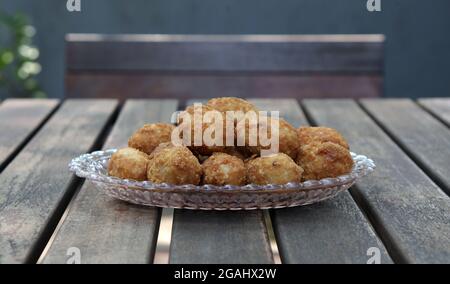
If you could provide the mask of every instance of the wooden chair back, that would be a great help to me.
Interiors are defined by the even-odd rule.
[[[66,38],[66,97],[131,98],[205,98],[222,96],[288,98],[380,97],[383,92],[383,57],[384,35],[112,35],[90,34],[68,34]]]

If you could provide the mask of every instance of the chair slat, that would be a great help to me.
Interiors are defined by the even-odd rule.
[[[380,35],[363,35],[357,36],[343,35],[338,38],[336,36],[318,35],[314,37],[289,35],[269,36],[224,36],[172,35],[149,35],[145,36],[119,35],[112,36],[104,35],[75,35],[67,35],[67,63],[69,70],[94,70],[171,71],[197,71],[222,72],[226,71],[253,72],[364,72],[382,73],[383,68],[383,47],[384,37]]]

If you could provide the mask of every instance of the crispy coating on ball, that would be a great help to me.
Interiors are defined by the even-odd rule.
[[[179,146],[162,149],[157,153],[154,156],[149,162],[147,168],[147,179],[155,183],[184,184],[190,184],[199,185],[202,173],[202,167],[197,159],[187,147],[180,146]]]
[[[224,185],[241,185],[245,184],[246,178],[246,171],[245,166],[243,160],[233,156],[223,153],[216,152],[205,161],[202,165],[204,175],[203,176],[203,184]]]
[[[136,131],[130,138],[128,142],[128,146],[139,150],[150,155],[158,145],[162,143],[171,141],[171,134],[174,127],[173,125],[164,123],[154,123],[152,124],[146,124],[141,128]]]
[[[343,136],[335,129],[327,127],[300,127],[297,131],[299,140],[301,145],[308,144],[315,142],[331,142],[340,145],[345,148],[349,150],[349,145]]]
[[[166,142],[158,145],[149,156],[149,159],[153,159],[154,156],[158,153],[165,149],[167,149],[175,147],[175,145],[171,142]]]
[[[118,177],[124,179],[131,179],[135,180],[142,181],[147,179],[147,165],[149,160],[148,155],[136,149],[127,147],[119,150],[113,154],[109,162],[108,167],[108,174],[112,176]]]
[[[190,125],[191,139],[186,144],[191,150],[199,155],[210,155],[215,152],[226,152],[226,125],[224,116],[221,117],[223,129],[222,130],[223,138],[221,141],[222,145],[214,145],[208,146],[203,138],[205,133],[211,133],[212,138],[215,138],[218,131],[216,131],[215,126],[214,120],[209,123],[204,121],[203,122],[203,117],[207,111],[216,112],[218,111],[206,105],[201,105],[201,108],[197,108],[202,111],[197,115],[202,117],[202,120],[194,121],[195,110],[194,105],[192,105],[188,107],[187,106],[186,110],[179,115],[179,124],[181,124],[183,120],[183,115],[189,114],[191,121]],[[195,139],[195,133],[196,129],[201,129],[202,137],[202,145],[194,145]],[[233,131],[230,132],[234,135]],[[188,129],[184,130],[187,131]]]
[[[301,146],[296,162],[304,169],[303,178],[305,180],[318,180],[323,178],[336,177],[351,172],[353,165],[353,160],[349,151],[349,150],[337,144],[330,142],[319,143],[321,142],[316,142],[314,143],[306,144]]]
[[[299,166],[287,155],[283,153],[279,153],[273,155],[251,159],[246,163],[247,173],[247,182],[261,185],[268,184],[284,184],[290,182],[300,182],[302,177],[303,169]]]
[[[223,97],[219,98],[215,98],[211,99],[207,102],[207,106],[211,107],[219,111],[224,113],[227,111],[240,111],[244,112],[253,111],[257,112],[258,110],[254,105],[247,101],[246,100],[235,97]]]
[[[245,147],[253,154],[257,154],[259,155],[262,149],[270,149],[270,146],[262,146],[259,134],[259,130],[261,125],[265,125],[268,135],[269,140],[271,137],[271,125],[273,121],[278,120],[279,130],[279,152],[284,153],[291,157],[293,159],[295,159],[297,155],[299,146],[299,140],[297,134],[297,130],[291,125],[283,119],[267,118],[266,123],[265,120],[260,121],[246,120],[244,122],[240,121],[237,123],[235,132],[236,132],[237,141],[241,140],[239,139],[245,140]],[[257,130],[256,136],[250,131],[251,127],[255,127],[258,131]],[[253,141],[257,141],[257,145],[251,145],[251,138]],[[263,119],[262,115],[260,118]]]

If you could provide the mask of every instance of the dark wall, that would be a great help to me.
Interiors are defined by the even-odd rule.
[[[386,35],[385,95],[399,97],[450,96],[450,0],[381,0],[383,12],[369,13],[366,9],[366,0],[128,0],[81,0],[82,12],[67,12],[65,0],[0,0],[1,9],[8,11],[22,11],[30,15],[37,29],[36,42],[41,51],[40,63],[44,66],[40,78],[45,90],[52,97],[63,97],[64,51],[64,34],[69,33],[142,33],[195,34],[311,34],[382,33]]]

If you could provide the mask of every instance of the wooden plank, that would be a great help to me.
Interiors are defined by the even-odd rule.
[[[49,232],[58,220],[66,204],[72,193],[74,185],[72,175],[67,169],[67,165],[70,159],[91,149],[117,107],[117,102],[113,100],[68,100],[61,107],[0,175],[0,263],[18,263],[33,261],[38,255],[43,246]]]
[[[424,98],[418,100],[418,103],[430,112],[440,119],[449,127],[450,127],[450,98]]]
[[[213,211],[201,211],[175,210],[174,214],[171,245],[170,250],[170,263],[174,264],[201,263],[229,263],[233,264],[238,263],[246,264],[255,263],[273,263],[273,258],[263,217],[262,211],[235,211],[231,212]]]
[[[251,72],[255,71],[326,72],[367,72],[382,73],[383,67],[383,43],[384,39],[383,35],[335,36],[321,35],[305,37],[288,35],[268,36],[248,35],[244,36],[172,35],[134,35],[111,36],[105,35],[68,35],[66,39],[67,49],[67,65],[69,70],[123,70],[162,71],[234,71]]]
[[[388,100],[362,100],[361,104],[404,150],[409,154],[440,187],[450,194],[450,132],[447,126],[443,124],[421,108],[412,101],[408,99],[390,99]]]
[[[80,249],[82,263],[149,263],[152,258],[159,224],[160,209],[133,205],[113,199],[99,190],[92,183],[87,182],[80,190],[76,198],[72,201],[66,218],[62,224],[43,260],[44,263],[65,263],[67,259],[66,250],[70,247],[76,247]],[[146,123],[164,121],[169,121],[172,114],[176,109],[178,103],[174,100],[128,100],[125,105],[103,149],[123,147],[127,145],[127,141],[134,131]]]
[[[272,210],[272,219],[280,253],[283,263],[366,263],[370,257],[366,251],[373,246],[380,250],[380,257],[381,263],[391,263],[392,261],[385,248],[352,198],[349,192],[343,192],[335,198],[316,204],[308,206],[276,210]],[[259,100],[255,103],[262,109],[279,110],[281,116],[296,127],[307,125],[307,121],[297,102],[293,100]]]
[[[367,155],[374,160],[377,165],[375,172],[361,180],[352,190],[352,194],[366,213],[396,262],[417,263],[450,263],[450,199],[428,177],[370,118],[353,100],[305,100],[304,104],[310,116],[316,124],[326,125],[339,129],[348,140],[353,150],[358,153]]]
[[[148,97],[157,98],[209,98],[213,96],[260,97],[273,98],[275,93],[278,98],[316,98],[325,97],[329,98],[348,97],[360,98],[365,97],[380,97],[383,92],[383,80],[381,76],[366,74],[359,75],[303,74],[244,74],[240,73],[220,74],[207,74],[167,73],[163,74],[151,73],[113,73],[69,72],[66,77],[66,89],[69,97],[85,98],[94,97],[123,98],[133,97],[142,98]]]
[[[180,263],[273,263],[273,257],[264,220],[263,211],[241,211],[225,212],[203,211],[175,210],[173,219],[172,236],[169,262],[177,264]],[[195,102],[202,102],[202,100],[191,100],[186,103],[191,104]]]
[[[1,104],[0,109],[0,171],[4,168],[8,161],[10,161],[14,155],[31,137],[55,108],[58,105],[59,101],[55,99],[8,99]]]

